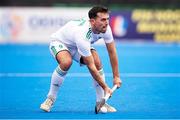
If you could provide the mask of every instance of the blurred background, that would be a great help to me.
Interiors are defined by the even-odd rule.
[[[17,1],[9,0],[1,0],[1,6],[47,6],[62,5],[73,6],[91,6],[97,4],[105,5],[109,7],[114,6],[121,7],[119,6],[128,7],[133,6],[137,8],[138,7],[143,7],[148,8],[146,7],[153,8],[151,7],[171,8],[175,8],[179,7],[179,0],[135,0],[137,1],[129,0],[90,0],[92,1],[86,0],[68,0],[70,1],[64,0],[30,0],[15,0]]]
[[[50,118],[91,118],[111,118],[158,118],[162,119],[171,118],[179,118],[180,108],[180,43],[180,0],[1,0],[0,3],[0,118]],[[118,112],[112,115],[110,114],[96,116],[93,112],[94,104],[93,102],[95,97],[88,97],[96,94],[92,92],[94,89],[91,84],[91,77],[85,67],[79,67],[78,63],[73,63],[63,87],[56,105],[53,112],[49,114],[45,114],[39,110],[39,106],[46,96],[49,88],[51,75],[57,64],[49,52],[50,35],[61,27],[70,20],[86,17],[89,10],[94,5],[106,5],[110,10],[110,19],[109,23],[112,29],[113,35],[117,46],[117,50],[119,61],[120,74],[123,81],[123,85],[121,89],[117,91],[112,99],[111,103],[117,107]],[[99,41],[95,46],[102,60],[106,75],[107,83],[112,86],[112,74],[107,53],[103,41]]]
[[[19,43],[33,42],[37,43],[38,42],[47,42],[49,35],[63,25],[68,21],[72,19],[76,19],[81,18],[87,16],[88,11],[91,6],[99,4],[107,6],[111,10],[111,14],[110,23],[115,39],[122,40],[127,40],[133,41],[135,40],[152,41],[164,43],[173,43],[171,42],[179,43],[180,37],[179,35],[180,31],[180,20],[179,22],[180,14],[180,7],[179,0],[135,0],[137,1],[129,0],[90,0],[92,1],[84,0],[27,0],[20,0],[16,1],[12,0],[0,0],[0,7],[0,43],[7,43],[16,42],[14,43],[21,42]],[[31,34],[32,36],[27,36]]]

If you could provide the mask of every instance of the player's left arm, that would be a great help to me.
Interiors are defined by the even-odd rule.
[[[112,68],[113,74],[113,79],[114,77],[113,84],[115,85],[116,84],[119,88],[121,86],[122,82],[120,78],[119,70],[118,65],[118,60],[117,53],[114,41],[113,41],[109,43],[106,43],[106,45],[109,56]]]

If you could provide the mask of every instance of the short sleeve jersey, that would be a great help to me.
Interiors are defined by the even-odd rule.
[[[64,43],[64,44],[68,46],[77,47],[78,51],[81,55],[86,57],[91,55],[90,48],[91,50],[91,44],[92,44],[97,41],[97,40],[102,39],[106,42],[104,43],[109,43],[113,41],[113,37],[111,29],[109,25],[108,25],[107,29],[105,33],[95,34],[92,32],[90,24],[88,19],[84,18],[83,19],[75,20],[73,20],[69,22],[62,27],[56,32],[51,35],[51,38],[54,39],[59,40]]]

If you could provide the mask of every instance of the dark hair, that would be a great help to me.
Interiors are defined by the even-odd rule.
[[[97,14],[98,12],[107,13],[109,12],[108,8],[104,6],[95,6],[89,10],[88,15],[90,19],[92,18],[96,18],[97,16]]]

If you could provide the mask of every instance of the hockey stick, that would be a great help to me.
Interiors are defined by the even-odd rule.
[[[107,100],[111,97],[109,93],[105,95],[105,96],[101,101],[95,108],[95,111],[97,115],[103,105],[105,104]],[[114,85],[112,89],[111,89],[113,93],[117,88],[117,85]]]

